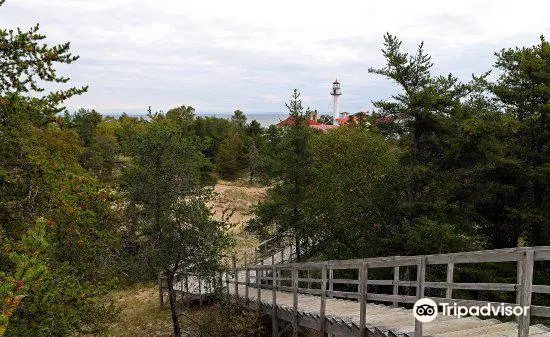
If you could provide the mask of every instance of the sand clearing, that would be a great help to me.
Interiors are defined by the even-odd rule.
[[[249,220],[253,217],[253,206],[266,199],[267,187],[252,185],[245,181],[240,180],[232,181],[219,180],[215,187],[215,193],[212,199],[208,204],[213,210],[213,217],[219,220],[226,216],[232,215],[226,220],[233,225],[229,232],[237,238],[237,251],[245,249],[258,243],[258,240],[244,231],[244,227]]]

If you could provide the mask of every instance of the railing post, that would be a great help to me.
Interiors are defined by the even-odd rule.
[[[424,257],[421,257],[418,264],[417,265],[417,299],[419,299],[423,298],[424,294],[425,273],[426,265],[426,257],[422,256]],[[415,320],[415,337],[422,337],[422,322]]]
[[[308,268],[307,272],[307,276],[306,274],[307,280],[307,288],[310,289],[311,289],[310,273],[310,271]]]
[[[183,304],[184,298],[184,281],[185,280],[181,279],[179,281],[180,290],[181,294],[181,298],[180,299]],[[182,274],[177,275],[179,276]]]
[[[272,336],[274,337],[278,337],[278,333],[277,312],[277,302],[276,297],[277,293],[276,291],[277,289],[275,281],[276,279],[276,269],[275,265],[272,265]]]
[[[368,268],[367,263],[363,262],[359,269],[359,287],[360,315],[359,337],[365,337],[366,317],[367,290]]]
[[[295,268],[297,267],[292,267],[292,282],[293,304],[293,315],[292,319],[293,333],[293,337],[298,337],[298,269]]]
[[[261,274],[259,268],[256,268],[256,277],[257,295],[257,302],[259,315],[261,315]]]
[[[234,253],[232,257],[233,270],[235,277],[234,276],[235,285],[234,283],[235,291],[235,301],[238,301],[238,285],[239,287],[238,271],[236,265],[236,256]]]
[[[524,266],[523,260],[518,260],[517,263],[517,282],[516,282],[518,286],[516,290],[516,302],[519,306],[519,304],[521,300],[521,287],[523,276],[523,264]]]
[[[198,280],[199,296],[199,306],[202,307],[203,300],[202,291],[202,286],[201,277],[197,276]]]
[[[395,266],[394,269],[393,275],[394,277],[393,294],[394,296],[398,296],[399,294],[399,287],[398,283],[400,280],[400,270],[399,266]],[[394,300],[392,306],[394,307],[398,307],[398,301],[396,300]]]
[[[453,283],[454,281],[454,264],[453,260],[450,260],[447,265],[447,273],[446,282],[449,283]],[[452,294],[453,290],[452,286],[448,286],[446,289],[446,298],[448,299],[452,299]]]
[[[250,268],[246,267],[245,272],[245,299],[246,307],[248,307],[249,303],[249,269]]]
[[[326,317],[325,313],[326,307],[326,300],[327,278],[327,263],[324,263],[322,269],[321,295],[320,310],[320,336],[323,337],[326,335]]]
[[[328,281],[329,291],[333,292],[333,286],[334,270],[333,268],[329,268],[328,271]],[[331,294],[330,293],[329,298],[333,298],[333,295]]]
[[[534,259],[534,250],[526,250],[524,253],[524,257],[522,265],[521,292],[519,305],[522,307],[530,307],[523,315],[518,317],[518,337],[527,337],[529,334],[530,316],[530,312],[532,292],[533,275]]]
[[[225,277],[226,289],[228,295],[230,294],[229,279],[229,270],[226,269],[225,273]]]
[[[185,288],[187,293],[189,293],[189,285],[188,278],[188,274],[186,271],[185,276]]]

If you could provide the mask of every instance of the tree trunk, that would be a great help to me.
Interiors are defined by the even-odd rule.
[[[173,324],[174,336],[176,337],[180,337],[182,336],[181,332],[181,328],[179,323],[177,310],[176,305],[176,295],[174,290],[173,285],[174,274],[169,270],[165,271],[166,277],[167,286],[169,295],[169,301],[172,319]]]

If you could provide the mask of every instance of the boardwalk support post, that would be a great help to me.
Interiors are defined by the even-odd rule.
[[[331,293],[334,289],[333,288],[334,270],[333,268],[329,268],[328,273],[328,282],[329,290]],[[333,298],[333,295],[331,294],[330,293],[329,298]]]
[[[524,257],[522,265],[521,292],[519,297],[520,299],[519,305],[522,307],[531,307],[532,288],[533,278],[534,256],[534,250],[526,250],[524,253]],[[530,315],[530,309],[522,315],[518,317],[518,337],[526,337],[529,335]]]
[[[238,275],[238,271],[236,267],[236,256],[237,255],[233,254],[232,259],[233,268],[235,284],[234,283],[235,291],[235,300],[238,301],[238,290],[239,282]]]
[[[245,272],[245,299],[246,307],[248,307],[249,303],[249,278],[250,274],[249,269],[250,268],[246,267]]]
[[[261,276],[260,269],[258,268],[256,268],[256,277],[257,295],[257,304],[258,314],[261,315],[261,292]]]
[[[228,295],[230,294],[229,281],[229,270],[226,269],[225,273],[225,277],[226,289]]]
[[[447,274],[446,281],[449,285],[450,284],[454,282],[454,263],[451,258],[447,265]],[[452,286],[448,286],[446,289],[446,298],[448,299],[452,299],[452,294],[453,290]]]
[[[292,319],[293,331],[293,337],[298,337],[298,271],[299,270],[294,267],[292,269],[292,282],[293,304],[293,315]]]
[[[417,265],[417,299],[423,298],[424,294],[425,275],[426,263],[426,257],[422,256],[419,260],[419,262]],[[423,337],[422,326],[422,322],[415,320],[415,337]]]
[[[278,331],[277,314],[277,310],[276,291],[277,290],[276,283],[276,270],[277,272],[275,265],[273,265],[272,268],[272,336],[274,337],[278,337]]]
[[[367,263],[363,262],[360,267],[359,272],[359,294],[360,308],[359,337],[365,337],[366,319],[367,285],[368,274]]]
[[[180,282],[181,297],[181,301],[183,304],[184,300],[184,293],[185,295],[184,288],[184,282],[183,277],[181,280],[180,278],[179,284]]]
[[[203,301],[202,288],[202,284],[200,276],[198,279],[199,296],[199,306],[202,307]]]
[[[322,337],[326,336],[326,317],[325,313],[326,309],[326,301],[327,279],[327,263],[324,263],[322,267],[321,290],[320,314],[319,316],[320,318],[320,334],[318,334]]]
[[[399,294],[399,287],[398,283],[400,280],[400,270],[399,266],[396,266],[395,265],[393,274],[394,274],[393,294],[393,295],[397,297]],[[398,307],[398,301],[396,300],[394,300],[392,306],[394,307]]]

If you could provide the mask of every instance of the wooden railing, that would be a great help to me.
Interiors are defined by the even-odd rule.
[[[303,256],[311,251],[315,244],[313,239],[309,238],[300,240],[300,244],[297,248],[295,236],[290,231],[264,241],[255,246],[239,252],[234,253],[232,256],[232,263],[234,266],[245,267],[259,265],[269,265],[285,263],[295,261],[298,256]]]
[[[437,303],[453,302],[466,307],[488,305],[501,305],[501,302],[493,302],[453,298],[453,290],[475,290],[515,292],[516,305],[531,307],[528,315],[518,317],[518,337],[526,337],[529,332],[530,316],[550,317],[550,307],[533,305],[531,301],[532,293],[550,294],[550,285],[533,285],[534,263],[538,261],[550,261],[550,246],[539,247],[517,248],[434,255],[410,256],[400,256],[347,260],[260,265],[239,268],[234,265],[232,276],[225,275],[225,282],[229,291],[230,283],[234,285],[234,296],[243,296],[248,302],[249,288],[255,288],[260,298],[262,289],[272,289],[273,329],[277,330],[277,291],[293,292],[293,330],[298,332],[298,293],[320,296],[320,325],[317,329],[325,333],[325,310],[327,296],[357,300],[360,304],[360,336],[364,336],[365,330],[367,301],[388,302],[395,306],[401,303],[413,303],[424,297],[427,289],[445,289],[445,297],[429,297]],[[456,265],[469,264],[506,263],[517,263],[516,282],[511,284],[505,283],[454,283],[454,271]],[[426,267],[438,265],[446,266],[446,280],[442,282],[426,282]],[[378,279],[368,276],[381,269],[391,269],[393,274],[392,279]],[[356,274],[356,278],[336,278],[335,273],[344,270]],[[391,294],[370,291],[376,286],[389,286],[393,289]],[[401,280],[400,269],[415,270],[407,280]],[[415,321],[415,336],[422,336],[422,323]],[[355,289],[334,290],[334,286],[341,284]],[[244,285],[244,294],[239,294],[239,285]],[[413,288],[414,295],[410,294]]]
[[[233,254],[232,259],[232,263],[238,266],[250,266],[258,264],[273,264],[283,262],[292,261],[296,256],[295,238],[291,232],[287,232],[261,242],[255,246]]]

